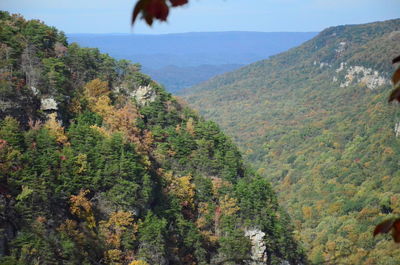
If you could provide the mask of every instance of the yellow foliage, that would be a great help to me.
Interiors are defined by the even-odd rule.
[[[143,139],[143,142],[146,148],[147,149],[151,149],[149,148],[153,145],[154,141],[153,133],[150,131],[145,131]]]
[[[105,227],[110,228],[110,227],[114,227],[114,229],[126,230],[127,226],[131,226],[132,225],[134,220],[132,216],[132,213],[122,211],[119,211],[112,213],[108,221],[108,222],[105,223]]]
[[[103,116],[105,125],[108,131],[112,132],[119,132],[123,133],[127,140],[136,144],[137,150],[142,153],[145,150],[147,150],[146,141],[148,144],[152,143],[152,134],[150,133],[145,134],[144,139],[145,142],[142,143],[140,138],[141,134],[141,130],[137,126],[137,119],[141,117],[136,107],[132,103],[128,102],[123,108],[117,109],[111,106],[109,110],[104,109],[105,111],[102,116]]]
[[[202,229],[206,227],[208,223],[205,217],[206,214],[207,216],[210,212],[209,205],[208,203],[200,202],[198,206],[198,210],[199,216],[196,221],[196,227],[200,229]]]
[[[21,154],[19,150],[14,150],[12,146],[10,146],[6,140],[0,139],[0,175],[5,175],[9,174],[14,166],[15,161],[19,159]]]
[[[90,104],[89,106],[92,111],[102,116],[104,119],[109,116],[113,114],[115,110],[111,104],[111,100],[110,99],[107,95],[102,95],[104,96],[101,96],[97,99],[93,100],[93,104]]]
[[[370,208],[366,207],[364,208],[359,212],[357,217],[360,219],[365,219],[369,217],[378,215],[380,211],[379,209],[375,208]]]
[[[108,244],[118,249],[121,245],[121,241],[122,233],[129,228],[133,228],[134,233],[137,231],[137,226],[134,222],[134,220],[131,213],[122,211],[118,211],[111,214],[108,221],[102,221],[99,223],[101,231],[105,237]],[[132,239],[135,239],[135,235],[132,233]]]
[[[122,133],[128,141],[135,143],[138,152],[143,153],[143,151],[148,150],[153,142],[153,138],[151,132],[145,133],[143,143],[140,138],[141,134],[141,130],[137,126],[137,119],[141,117],[137,108],[130,102],[126,103],[123,108],[116,108],[111,104],[111,100],[109,96],[109,92],[106,83],[96,79],[89,83],[85,88],[85,95],[89,103],[89,109],[103,117],[104,128],[100,128],[97,126],[92,126],[92,128],[96,129],[103,135],[107,137],[113,133],[118,132]]]
[[[224,197],[220,202],[221,213],[224,215],[230,216],[235,214],[236,213],[241,209],[239,208],[241,207],[237,206],[237,201],[235,198],[231,198],[227,195],[224,196]]]
[[[105,251],[105,257],[108,265],[109,264],[118,265],[122,265],[123,263],[121,262],[122,256],[122,251],[118,249],[113,249]]]
[[[86,84],[84,88],[84,95],[89,102],[90,103],[91,103],[101,96],[108,96],[110,92],[108,88],[108,83],[99,79],[94,79]]]
[[[328,211],[329,214],[334,215],[332,214],[337,214],[341,208],[342,207],[342,203],[338,202],[334,202],[336,203],[333,203],[329,206]]]
[[[186,128],[187,132],[193,136],[195,135],[195,131],[194,122],[193,118],[190,117],[187,122],[186,124]]]
[[[124,107],[113,111],[104,116],[105,121],[109,127],[111,131],[122,131],[127,133],[128,134],[132,128],[136,129],[134,132],[136,133],[137,131],[136,124],[136,120],[140,117],[140,115],[137,108],[131,103],[127,103]]]
[[[336,247],[336,243],[333,241],[329,241],[326,243],[326,247],[327,251],[331,252],[335,251]]]
[[[82,219],[84,219],[87,223],[88,228],[92,229],[96,227],[96,223],[94,215],[92,209],[92,204],[86,197],[86,196],[89,192],[89,190],[81,190],[79,194],[77,195],[72,195],[70,199],[70,203],[71,203],[70,209],[71,213]]]
[[[146,261],[140,260],[134,260],[136,261],[132,261],[129,265],[149,265]]]
[[[97,126],[98,125],[92,125],[89,127],[95,130],[100,133],[103,137],[110,137],[111,133],[110,135],[110,132],[105,129],[105,128]]]
[[[207,223],[207,221],[205,217],[204,216],[200,216],[200,218],[199,216],[195,223],[197,228],[201,229],[205,227],[206,227]]]
[[[309,220],[310,219],[312,218],[312,208],[309,206],[303,206],[302,209],[303,214],[304,218]]]
[[[182,206],[193,208],[194,206],[195,189],[195,185],[191,182],[192,178],[189,174],[189,176],[178,177],[173,175],[172,172],[167,172],[165,176],[166,180],[169,182],[168,189],[169,192],[179,198]]]
[[[85,154],[78,154],[78,156],[76,158],[76,163],[79,167],[77,171],[78,174],[85,172],[87,169],[88,164],[87,159],[87,155]]]
[[[320,200],[316,202],[316,208],[319,214],[320,213],[321,213],[324,208],[325,202],[325,200]]]
[[[55,137],[57,142],[61,144],[66,144],[68,140],[68,139],[64,132],[64,128],[62,127],[60,123],[57,119],[57,114],[55,113],[51,113],[49,116],[49,117],[44,126],[45,128],[49,130],[50,135],[54,136]]]
[[[200,231],[201,235],[209,242],[213,244],[217,243],[219,238],[219,237],[215,235],[210,231]]]

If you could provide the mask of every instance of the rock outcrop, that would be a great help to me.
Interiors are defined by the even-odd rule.
[[[248,261],[247,264],[250,265],[257,265],[266,264],[267,260],[267,255],[266,248],[264,240],[265,233],[258,229],[253,228],[245,231],[245,236],[249,237],[252,245],[251,252],[251,257],[252,261]]]
[[[396,137],[399,137],[400,135],[400,122],[399,122],[395,124],[394,132],[395,132]]]
[[[140,86],[136,89],[131,92],[130,95],[130,96],[135,98],[139,105],[145,105],[149,103],[154,101],[156,97],[156,91],[149,85],[147,86]]]
[[[346,87],[350,86],[354,82],[364,84],[368,88],[372,90],[377,88],[388,83],[388,80],[384,77],[380,75],[378,71],[374,71],[373,69],[360,66],[350,66],[347,70],[344,80],[340,85],[340,87]],[[336,69],[336,72],[339,73],[345,69],[346,63],[341,63],[340,68]]]
[[[45,98],[41,99],[41,110],[50,112],[57,111],[58,109],[58,105],[54,98]]]

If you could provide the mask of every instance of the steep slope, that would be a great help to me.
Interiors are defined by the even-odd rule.
[[[169,94],[147,76],[140,73],[136,65],[114,59],[92,48],[82,48],[75,44],[68,45],[64,34],[35,20],[25,21],[21,16],[0,12],[0,103],[0,264],[127,264],[134,265],[157,264],[243,264],[244,260],[269,264],[305,264],[305,258],[293,237],[289,218],[280,208],[269,183],[246,168],[237,149],[213,122],[206,121]]]
[[[400,19],[361,25],[353,25],[328,28],[313,39],[294,49],[229,73],[214,78],[196,87],[185,91],[184,97],[207,118],[214,120],[235,140],[246,154],[246,158],[257,166],[259,173],[267,177],[279,191],[280,201],[285,204],[309,252],[309,257],[314,263],[345,264],[395,264],[400,258],[400,251],[384,238],[372,239],[373,226],[386,216],[399,213],[400,144],[398,139],[399,131],[399,107],[387,104],[387,98],[390,90],[391,60],[400,51]]]

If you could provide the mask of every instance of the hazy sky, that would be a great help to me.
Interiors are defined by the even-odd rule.
[[[130,25],[131,11],[136,0],[0,0],[0,9],[9,11],[13,13],[19,13],[30,19],[39,19],[68,33],[148,33],[152,34],[159,33],[168,33],[202,31],[262,31],[266,32],[275,31],[319,31],[327,27],[345,24],[356,24],[398,18],[400,9],[400,0],[190,0],[189,5],[171,10],[168,22],[163,24],[155,23],[151,29],[141,22],[136,24],[132,30]]]

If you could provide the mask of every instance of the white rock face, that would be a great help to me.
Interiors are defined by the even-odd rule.
[[[264,239],[265,233],[258,229],[254,229],[245,230],[245,236],[249,237],[251,241],[252,246],[251,251],[251,255],[252,261],[247,261],[246,265],[247,264],[252,265],[257,265],[266,264],[267,260],[266,245],[265,247]]]
[[[39,94],[39,90],[34,86],[31,86],[30,88],[32,92],[34,95],[38,95]]]
[[[324,68],[325,67],[330,67],[329,63],[321,62],[320,65],[320,69]]]
[[[138,88],[130,93],[130,96],[134,97],[140,105],[145,105],[150,102],[153,102],[156,98],[156,93],[154,89],[150,86],[139,86]]]
[[[339,54],[339,56],[345,51],[346,47],[346,44],[348,43],[344,42],[340,42],[337,49],[335,49],[335,50],[338,56]]]
[[[58,105],[54,98],[45,98],[41,99],[41,110],[50,111],[57,111],[58,109]]]
[[[338,73],[344,70],[346,65],[348,64],[344,62],[341,63],[339,68],[335,70],[336,72],[337,73]]]
[[[395,124],[394,132],[395,132],[396,137],[399,137],[400,135],[400,122],[399,122]]]
[[[366,68],[362,66],[350,66],[347,70],[345,77],[345,81],[339,85],[341,86],[339,87],[347,87],[354,82],[361,83],[365,84],[368,88],[372,90],[389,82],[386,78],[380,76],[378,71],[375,71],[370,68]],[[340,68],[335,71],[338,72],[343,71],[342,67],[342,63]]]

